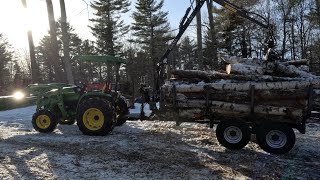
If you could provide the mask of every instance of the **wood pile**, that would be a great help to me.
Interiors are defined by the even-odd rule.
[[[252,114],[279,116],[291,119],[301,119],[308,111],[309,94],[315,94],[309,89],[316,89],[320,87],[320,77],[314,75],[308,72],[308,61],[304,60],[281,62],[269,62],[256,59],[246,59],[235,57],[226,56],[220,57],[226,64],[226,71],[215,71],[179,70],[175,70],[171,72],[174,77],[166,82],[162,88],[164,91],[164,99],[168,108],[174,108],[178,111],[180,115],[187,117],[195,117],[196,115],[210,112],[224,115],[237,116],[246,116],[251,113]]]

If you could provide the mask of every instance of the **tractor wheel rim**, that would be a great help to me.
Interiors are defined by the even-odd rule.
[[[49,127],[51,123],[51,120],[49,116],[47,115],[39,115],[36,119],[36,123],[37,127],[42,128],[40,129],[45,129]]]
[[[102,128],[104,123],[104,116],[101,110],[100,110],[96,108],[91,108],[86,110],[83,116],[83,122],[86,128],[88,128],[90,130],[94,131],[98,130]]]
[[[285,134],[281,131],[277,130],[271,130],[266,136],[266,142],[270,147],[275,148],[281,148],[285,146],[287,142],[287,138]]]
[[[242,139],[242,132],[239,127],[233,126],[229,126],[231,127],[227,127],[224,132],[224,137],[227,142],[233,144],[239,143]]]

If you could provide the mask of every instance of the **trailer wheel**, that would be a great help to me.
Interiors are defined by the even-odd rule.
[[[35,130],[42,133],[48,133],[53,131],[56,127],[58,123],[58,119],[56,118],[54,114],[49,111],[45,110],[41,110],[35,113],[34,114],[32,118],[32,124]]]
[[[77,113],[77,123],[79,130],[83,132],[82,133],[86,135],[97,136],[103,136],[108,134],[113,129],[114,125],[114,114],[112,106],[110,102],[106,100],[99,98],[93,98],[84,101],[80,104]]]
[[[218,140],[220,144],[229,149],[235,150],[237,149],[241,149],[247,145],[250,140],[251,136],[250,128],[249,127],[245,122],[237,121],[223,121],[218,124],[216,131],[216,135]]]
[[[267,152],[273,154],[283,154],[289,152],[293,147],[295,143],[295,139],[296,139],[293,129],[282,124],[264,124],[257,129],[257,142],[262,149]]]

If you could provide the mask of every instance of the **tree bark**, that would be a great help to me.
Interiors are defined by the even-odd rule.
[[[209,25],[210,29],[209,31],[212,49],[211,50],[213,51],[212,55],[213,55],[212,59],[213,61],[211,67],[213,69],[217,67],[218,65],[217,47],[217,41],[215,32],[215,28],[213,14],[213,8],[212,10],[213,4],[213,0],[207,0],[207,6],[209,21]]]
[[[68,83],[70,84],[74,84],[74,78],[72,72],[71,61],[69,49],[69,38],[67,24],[67,18],[66,13],[65,2],[64,0],[60,0],[61,18],[61,23],[62,37],[63,45],[64,63],[67,76]]]
[[[281,116],[300,117],[303,115],[303,110],[298,108],[288,107],[282,107],[270,106],[258,105],[254,107],[254,112],[258,114],[275,115]],[[251,109],[250,105],[245,104],[227,103],[229,102],[219,101],[210,101],[211,107],[211,111],[214,112],[221,110],[238,112],[241,113],[250,113]],[[206,101],[202,100],[190,100],[186,102],[179,102],[176,107],[183,108],[197,108],[204,109],[206,106]]]
[[[61,69],[60,63],[60,59],[58,45],[57,39],[56,26],[54,17],[54,13],[53,9],[52,0],[46,0],[47,6],[48,17],[50,29],[51,45],[51,56],[55,72],[55,78],[57,82],[63,82],[63,73]]]
[[[176,92],[179,93],[193,93],[204,92],[206,89],[218,91],[249,91],[253,85],[255,86],[255,90],[284,90],[297,89],[308,88],[311,84],[315,87],[319,87],[320,81],[311,81],[311,82],[304,80],[300,80],[302,81],[293,81],[271,82],[253,82],[231,83],[213,83],[189,84],[182,84],[176,85]]]
[[[31,75],[32,83],[38,83],[39,81],[38,70],[36,60],[35,53],[35,49],[33,39],[33,35],[31,30],[29,29],[27,32],[29,47],[30,58],[31,66]],[[27,9],[27,4],[26,0],[21,0],[24,8]]]
[[[292,77],[297,77],[297,78],[286,77],[287,66],[280,64],[284,68],[280,68],[277,70],[278,74],[282,72],[284,76],[285,77],[281,77],[266,75],[240,75],[228,74],[215,71],[211,72],[211,73],[203,71],[185,70],[176,70],[172,71],[172,74],[176,76],[174,77],[178,80],[186,82],[196,83],[202,81],[206,82],[204,83],[209,83],[213,81],[222,80],[244,81],[260,81],[264,82],[267,81],[271,82],[280,81],[306,81],[305,77],[300,78],[299,74],[292,74],[291,73]],[[317,80],[317,76],[310,74],[299,69],[298,68],[299,73],[305,74],[309,79],[308,81],[313,78]],[[298,69],[292,66],[290,66],[291,69],[293,68]],[[288,70],[288,71],[292,71],[292,70]]]
[[[320,28],[320,1],[319,0],[315,0],[316,4],[316,10],[318,19],[317,17],[319,25]]]
[[[299,69],[292,65],[287,66],[283,64],[279,63],[278,62],[276,69],[276,73],[279,74],[283,76],[289,77],[293,77],[310,78],[314,78],[314,79],[318,78],[317,76],[313,75],[312,74]]]
[[[226,70],[227,74],[232,74],[249,75],[263,75],[264,73],[264,68],[260,66],[255,66],[243,64],[229,64],[226,66]]]
[[[197,28],[197,44],[198,56],[198,60],[199,62],[201,67],[204,68],[203,54],[202,49],[202,26],[201,15],[201,11],[199,11],[196,16]],[[197,0],[196,2],[198,5],[199,1],[199,0]]]

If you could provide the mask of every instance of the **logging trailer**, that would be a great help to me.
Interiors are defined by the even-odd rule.
[[[234,80],[232,75],[226,75],[228,80],[223,82],[220,80],[204,82],[199,81],[195,82],[189,79],[193,77],[201,78],[203,72],[189,71],[192,75],[189,74],[177,73],[177,78],[166,80],[166,66],[168,63],[168,56],[176,45],[179,40],[203,5],[207,0],[199,0],[197,4],[194,8],[189,7],[186,12],[180,23],[179,32],[166,51],[158,63],[157,76],[157,81],[153,91],[142,86],[140,90],[144,101],[150,103],[150,109],[153,110],[160,120],[169,120],[176,121],[177,126],[184,122],[194,122],[209,123],[211,129],[217,123],[216,134],[219,143],[229,149],[240,149],[247,145],[251,138],[251,134],[255,134],[257,138],[257,142],[261,148],[267,152],[274,154],[281,154],[286,153],[292,149],[295,143],[295,135],[293,128],[304,134],[306,121],[310,115],[312,102],[312,83],[308,82],[304,83],[300,86],[300,81],[295,82],[276,80],[278,82],[260,81],[254,77],[249,81],[240,81]],[[268,36],[266,40],[266,47],[265,60],[263,63],[265,75],[271,75],[279,58],[274,49],[276,40],[273,34],[275,28],[267,20],[260,15],[249,12],[225,0],[214,0],[214,2],[264,28],[268,30]],[[266,23],[261,22],[251,15],[257,16],[265,21]],[[160,109],[155,106],[155,102],[160,102]],[[144,116],[143,107],[140,113]],[[283,88],[285,84],[289,84],[287,88]],[[281,99],[285,94],[287,98]],[[295,94],[303,94],[300,96]]]

